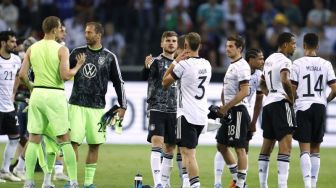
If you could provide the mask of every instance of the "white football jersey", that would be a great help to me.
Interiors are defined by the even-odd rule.
[[[255,71],[252,75],[251,73],[251,78],[249,82],[249,94],[246,98],[248,103],[248,108],[250,108],[255,105],[253,104],[251,104],[255,101],[254,99],[256,95],[254,95],[258,92],[256,91],[261,92],[260,84],[261,74],[262,76],[262,71],[260,70],[255,70]]]
[[[316,103],[326,105],[327,103],[327,95],[326,93],[327,85],[329,85],[336,82],[335,73],[332,66],[330,62],[322,58],[318,57],[310,57],[306,56],[298,59],[293,62],[291,77],[292,83],[297,86],[297,98],[295,102],[295,110],[306,110],[312,105],[310,104]]]
[[[17,73],[21,66],[21,61],[20,57],[12,53],[9,59],[4,59],[4,58],[0,56],[0,111],[3,112],[10,112],[15,110],[12,99],[14,84]]]
[[[265,61],[263,73],[263,77],[266,82],[267,88],[269,92],[264,102],[264,106],[274,102],[280,101],[286,98],[286,93],[283,88],[280,75],[281,71],[286,70],[291,71],[292,63],[291,65],[291,60],[287,58],[284,54],[280,53],[272,53]]]
[[[208,60],[201,58],[194,57],[181,61],[175,65],[172,74],[173,77],[178,80],[177,117],[184,116],[189,123],[197,125],[205,125],[207,122],[208,106],[207,99],[208,87],[211,77],[211,66]]]
[[[228,68],[225,75],[224,80],[223,86],[224,100],[225,104],[231,101],[236,95],[239,91],[240,87],[240,84],[245,83],[249,83],[249,82],[251,78],[251,70],[249,65],[246,61],[246,60],[242,58],[232,63],[231,63]],[[245,98],[239,103],[235,105],[240,105],[242,104],[247,106],[247,98]]]

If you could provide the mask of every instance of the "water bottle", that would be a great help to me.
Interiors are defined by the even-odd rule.
[[[141,174],[136,174],[134,180],[134,188],[142,188],[142,179],[143,179]]]

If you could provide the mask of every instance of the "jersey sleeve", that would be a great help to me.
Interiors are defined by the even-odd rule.
[[[285,71],[289,71],[290,73],[291,69],[292,65],[291,66],[291,61],[287,58],[285,59],[284,59],[278,63],[280,63],[280,72]]]
[[[328,62],[327,69],[328,70],[327,77],[327,83],[328,85],[332,85],[332,84],[336,83],[336,79],[334,70],[330,62]]]
[[[69,59],[70,66],[70,70],[71,69],[75,67],[77,62],[76,61],[75,56],[76,58],[77,50],[75,49],[71,51]]]
[[[249,82],[251,78],[251,71],[250,67],[247,63],[245,64],[244,64],[238,72],[238,79],[239,85],[249,83]]]
[[[176,80],[180,79],[182,76],[186,66],[185,65],[186,61],[182,61],[178,63],[174,66],[174,67],[173,71],[171,73],[172,77]]]
[[[299,78],[299,66],[297,61],[293,61],[295,62],[293,63],[290,76],[291,82],[293,85],[298,86]]]
[[[110,76],[110,78],[113,84],[113,86],[115,89],[120,107],[126,109],[127,107],[126,94],[125,96],[124,83],[119,66],[118,61],[115,55],[113,53],[111,60],[113,62],[109,62],[111,63]]]

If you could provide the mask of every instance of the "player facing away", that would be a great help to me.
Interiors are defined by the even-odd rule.
[[[99,23],[95,22],[90,22],[86,23],[85,36],[87,44],[88,45],[76,48],[70,53],[70,66],[75,65],[77,56],[82,53],[86,54],[86,61],[74,78],[74,83],[69,103],[70,103],[69,108],[71,132],[70,133],[72,145],[75,151],[78,161],[78,148],[85,138],[89,146],[89,148],[86,160],[85,171],[84,187],[94,188],[93,181],[97,165],[99,146],[106,142],[106,127],[100,123],[101,118],[104,114],[104,109],[106,104],[105,97],[108,85],[108,81],[112,81],[115,91],[117,95],[118,101],[120,107],[116,110],[120,118],[123,119],[127,106],[126,97],[124,87],[124,82],[119,67],[118,60],[114,54],[102,46],[101,42],[104,32],[103,26]]]
[[[227,121],[222,121],[222,126],[218,129],[216,137],[217,143],[217,149],[222,155],[231,172],[235,185],[230,184],[230,187],[238,187],[243,188],[246,179],[247,163],[247,157],[245,149],[248,128],[250,121],[250,117],[246,108],[247,102],[245,98],[249,95],[249,82],[251,78],[251,70],[249,64],[242,57],[242,52],[244,48],[244,39],[240,36],[234,35],[229,37],[228,38],[226,44],[226,52],[228,56],[232,61],[228,68],[224,78],[223,89],[221,94],[222,104],[219,110],[219,114],[222,116],[227,116]],[[229,147],[234,147],[237,157],[237,161],[231,152]]]
[[[296,47],[296,41],[294,35],[285,31],[279,35],[277,40],[278,52],[271,54],[265,61],[262,78],[260,82],[260,86],[262,90],[267,96],[264,102],[261,127],[263,131],[263,142],[258,161],[259,165],[259,180],[261,188],[267,188],[268,186],[267,182],[269,167],[269,158],[274,146],[275,142],[278,141],[279,149],[277,158],[278,168],[278,188],[287,188],[287,182],[289,171],[289,166],[291,149],[292,135],[295,127],[295,123],[293,107],[294,96],[293,93],[290,80],[290,74],[292,63],[288,56],[292,55]]]
[[[262,104],[263,94],[260,89],[259,84],[261,76],[264,63],[264,57],[262,51],[258,49],[248,49],[245,55],[245,58],[250,66],[251,72],[251,78],[249,82],[249,93],[246,98],[248,103],[247,104],[247,109],[252,119],[248,128],[248,133],[247,133],[245,149],[248,155],[249,144],[250,139],[251,140],[253,135],[256,130],[256,124],[261,110]],[[221,153],[217,151],[215,156],[214,163],[214,188],[221,188],[222,186],[221,179],[225,163],[224,159]],[[252,103],[254,100],[254,106]]]
[[[308,33],[304,35],[303,47],[304,49],[304,57],[298,59],[293,62],[291,77],[292,84],[296,95],[295,106],[297,127],[294,133],[293,138],[299,142],[300,150],[300,161],[302,174],[305,188],[316,188],[317,186],[318,175],[320,166],[320,145],[322,142],[325,131],[326,113],[326,105],[336,96],[336,82],[335,73],[330,62],[317,56],[318,42],[318,36],[313,33]],[[326,93],[327,89],[328,85],[332,90],[327,97]]]
[[[21,181],[21,179],[12,174],[9,169],[11,161],[15,154],[16,149],[19,142],[20,135],[19,132],[19,128],[17,124],[15,108],[13,104],[15,94],[19,84],[18,76],[18,71],[21,66],[21,60],[19,56],[12,54],[17,46],[16,39],[16,34],[12,31],[2,31],[0,34],[0,91],[1,95],[0,102],[0,135],[8,135],[8,140],[3,155],[3,159],[0,171],[0,182],[5,182],[5,180],[14,181]]]
[[[177,126],[176,130],[177,138],[177,143],[180,148],[182,156],[182,160],[186,167],[188,174],[191,188],[197,188],[201,187],[199,176],[199,171],[196,156],[196,148],[198,144],[198,139],[201,132],[207,122],[208,107],[207,98],[208,87],[211,76],[211,66],[209,61],[199,57],[198,51],[200,50],[201,38],[199,34],[192,32],[186,35],[185,40],[185,49],[173,62],[165,73],[163,79],[162,84],[164,88],[167,88],[176,81],[178,81],[177,114]]]
[[[31,188],[35,187],[34,176],[34,171],[38,153],[42,150],[41,144],[42,135],[47,127],[52,130],[54,134],[57,138],[64,155],[65,162],[70,180],[70,188],[78,188],[77,177],[77,164],[74,151],[71,146],[68,132],[70,128],[68,118],[68,105],[64,90],[64,80],[68,80],[76,74],[85,61],[85,54],[81,54],[76,57],[77,61],[76,66],[70,70],[69,63],[69,52],[66,47],[56,42],[55,40],[61,29],[60,18],[53,16],[49,16],[43,20],[42,27],[44,34],[44,38],[33,44],[27,51],[19,75],[22,82],[32,90],[28,111],[28,124],[29,140],[26,151],[26,178],[24,188]],[[28,80],[28,72],[31,65],[35,76],[34,85]]]
[[[148,81],[148,89],[147,100],[148,106],[147,110],[149,114],[149,124],[147,141],[151,143],[151,150],[150,161],[153,179],[154,181],[154,187],[170,187],[170,183],[169,181],[171,172],[173,165],[173,157],[176,144],[176,136],[175,132],[176,126],[176,98],[177,100],[176,91],[176,86],[173,85],[164,90],[161,83],[164,74],[174,59],[174,54],[177,48],[177,33],[173,31],[166,31],[162,33],[161,42],[161,47],[163,51],[159,56],[154,58],[150,55],[145,58],[145,67],[143,71],[144,79]],[[163,159],[161,164],[161,159],[162,149],[163,151]]]

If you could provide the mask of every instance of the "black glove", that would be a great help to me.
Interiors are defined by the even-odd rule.
[[[218,112],[220,108],[221,107],[214,105],[212,105],[208,108],[209,110],[210,111],[208,115],[207,115],[209,119],[213,119],[215,120],[217,118],[221,118],[218,116]]]
[[[101,118],[100,123],[105,126],[109,125],[114,117],[117,113],[116,110],[120,107],[117,105],[115,105],[105,113]]]

